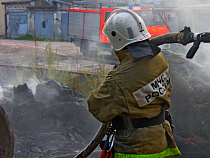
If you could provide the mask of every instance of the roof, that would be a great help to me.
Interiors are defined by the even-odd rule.
[[[22,3],[34,1],[35,0],[2,0],[4,1],[0,3],[3,4],[17,3]],[[42,0],[45,1],[51,5],[52,5],[52,1],[60,3],[69,4],[70,4],[74,1],[72,0]]]
[[[6,0],[2,2],[1,3],[1,4],[5,4],[14,3],[21,3],[30,2],[32,0]]]
[[[53,0],[53,1],[58,3],[67,4],[68,5],[73,3],[73,1],[69,0]]]
[[[210,7],[210,3],[205,4],[193,5],[189,6],[189,8],[200,9],[206,9],[204,8],[209,9]]]

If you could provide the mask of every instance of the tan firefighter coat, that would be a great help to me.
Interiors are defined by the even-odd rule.
[[[171,92],[171,82],[169,72],[169,65],[164,55],[160,53],[154,57],[146,57],[139,59],[133,58],[129,53],[127,49],[116,53],[120,61],[120,65],[109,73],[102,85],[97,89],[93,91],[88,101],[89,110],[95,118],[102,122],[106,122],[111,120],[118,115],[131,118],[151,118],[156,116],[163,110],[170,108],[170,101],[169,97]],[[165,123],[158,125],[142,128],[125,130],[117,132],[114,148],[115,152],[116,152],[115,157],[124,157],[120,154],[133,154],[139,158],[141,158],[137,155],[149,155],[157,157],[156,153],[163,156],[161,157],[166,157],[172,155],[181,155],[173,139],[171,129],[168,121],[165,121]]]

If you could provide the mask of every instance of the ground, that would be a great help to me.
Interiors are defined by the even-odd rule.
[[[171,106],[170,111],[173,117],[173,124],[175,125],[174,138],[182,154],[182,158],[195,158],[199,157],[206,158],[210,156],[209,149],[210,144],[209,137],[210,122],[209,124],[210,82],[209,64],[208,49],[202,52],[200,47],[195,57],[199,55],[205,55],[205,57],[199,58],[198,62],[193,59],[186,59],[185,55],[189,49],[178,51],[183,53],[180,53],[168,51],[163,52],[166,56],[170,65],[171,78],[173,86],[172,93],[170,97],[171,101]],[[0,65],[25,66],[27,67],[36,65],[36,53],[37,55],[38,67],[47,67],[46,56],[45,50],[49,42],[37,42],[37,44],[33,41],[24,41],[16,40],[0,39]],[[55,54],[57,50],[57,55],[60,59],[59,64],[59,69],[65,69],[66,65],[69,71],[94,70],[99,67],[99,63],[93,58],[86,58],[79,52],[79,48],[72,43],[66,42],[51,42],[51,46],[53,54]],[[53,134],[49,137],[52,142],[52,147],[43,143],[33,147],[34,143],[29,143],[32,141],[23,141],[25,146],[17,141],[21,137],[17,137],[15,140],[18,145],[15,145],[16,154],[27,152],[37,154],[45,154],[45,151],[49,150],[49,155],[56,154],[61,151],[59,146],[57,146],[57,140],[65,142],[62,133],[55,141]],[[62,106],[54,106],[55,108],[59,107],[63,109],[59,110],[51,110],[50,108],[48,113],[40,113],[40,109],[35,107],[38,115],[43,114],[54,113],[51,118],[55,118],[58,120],[56,125],[62,126],[64,124],[59,124],[59,120],[66,119],[69,114],[63,106],[65,104],[61,104]],[[13,119],[19,124],[25,124],[25,121],[32,121],[29,119],[23,119],[25,115],[15,115],[19,113],[27,114],[26,118],[35,117],[34,113],[34,105],[30,114],[22,110],[28,110],[24,108],[17,110],[12,110],[16,113],[12,116],[16,116]],[[42,142],[46,142],[50,139],[46,140],[42,132],[40,137],[29,132],[27,135],[22,134],[21,136],[25,136],[29,139],[33,139],[38,140],[38,138],[44,138]],[[79,114],[67,106],[70,112],[75,115],[76,120],[83,121],[83,114]],[[106,63],[109,61],[110,54],[104,53]],[[64,146],[68,148],[64,153],[64,150],[62,154],[63,156],[66,152],[72,154],[69,150],[69,146]],[[9,106],[4,106],[9,108],[6,111],[8,115],[12,112]],[[106,64],[107,68],[112,69],[113,64]],[[38,121],[48,124],[48,122],[43,122],[41,116]],[[73,134],[64,135],[71,139]],[[66,143],[72,143],[74,147],[74,142],[70,141],[66,141]],[[9,92],[5,91],[5,95],[10,96]],[[73,133],[81,132],[80,128]],[[39,127],[44,127],[32,122]],[[56,128],[54,133],[61,128]],[[17,120],[16,117],[23,117]],[[203,61],[208,61],[206,65]],[[7,81],[3,83],[7,86]],[[54,124],[49,124],[54,128]],[[84,147],[88,142],[84,142]],[[46,98],[47,95],[41,95]],[[79,151],[83,148],[82,148],[74,151]],[[72,126],[64,126],[70,128]],[[15,107],[20,109],[20,106]],[[67,118],[67,120],[73,121],[72,120]],[[89,128],[86,129],[90,132]],[[43,109],[46,112],[46,108]],[[95,124],[91,122],[93,126]],[[19,147],[22,147],[20,151]],[[76,125],[80,123],[75,123]]]
[[[37,41],[37,44],[33,41],[18,40],[6,39],[0,39],[0,66],[13,66],[17,67],[19,66],[28,67],[32,67],[36,65],[36,57],[38,62],[39,67],[47,67],[47,59],[49,59],[46,54],[46,48],[51,49],[54,56],[56,53],[59,58],[59,68],[65,70],[67,65],[69,71],[86,71],[90,70],[91,71],[99,67],[99,63],[94,58],[90,57],[84,57],[82,53],[80,53],[79,48],[72,43],[68,42],[45,42]],[[42,152],[38,146],[29,147],[29,151],[25,146],[23,147],[24,143],[20,143],[16,125],[11,117],[12,117],[11,113],[7,111],[8,116],[9,115],[12,122],[16,140],[15,141],[15,157],[21,157],[25,154],[26,155],[34,154],[39,156],[44,154],[44,150]],[[88,134],[88,141],[80,141],[83,143],[79,143],[83,147],[77,148],[74,141],[65,139],[70,144],[62,146],[62,150],[65,146],[67,152],[59,150],[58,152],[51,149],[51,145],[47,150],[51,153],[47,153],[48,157],[53,157],[51,155],[55,154],[59,154],[59,157],[65,157],[65,155],[72,157],[72,153],[74,156],[76,153],[72,151],[74,149],[69,145],[74,144],[75,148],[74,151],[79,151],[88,143],[90,138],[92,138],[95,133],[97,129],[93,130],[92,128],[92,135]],[[113,55],[107,53],[103,53],[106,59],[107,59]],[[108,69],[113,69],[113,64],[105,64]],[[35,143],[30,141],[25,141],[25,138],[23,138],[23,142],[29,143],[29,146]],[[55,139],[51,139],[47,140],[48,145],[44,144],[43,147],[45,148],[49,146],[49,140],[55,141]],[[67,136],[70,140],[74,138],[71,132],[69,137],[67,132]],[[58,139],[62,141],[60,145],[64,143],[54,131],[50,133],[55,133]],[[97,157],[100,155],[98,151],[92,155],[94,156],[89,157],[96,157],[94,154],[97,154]],[[95,127],[93,128],[98,128],[97,124],[91,122]],[[89,115],[92,115],[85,109],[84,111]],[[78,134],[76,134],[82,138],[87,138],[84,136],[82,137]],[[53,145],[53,147],[57,148],[57,145]],[[21,119],[26,121],[30,119],[28,119]],[[1,106],[5,108],[1,102]],[[59,129],[59,133],[61,128],[55,128]],[[43,137],[43,130],[41,134]],[[72,106],[70,109],[72,112]],[[77,111],[76,114],[80,114]],[[63,131],[69,131],[68,129]],[[44,141],[40,141],[39,144]],[[23,150],[26,151],[24,154]],[[92,120],[94,118],[91,116]],[[40,121],[43,122],[43,120]]]
[[[72,43],[68,42],[59,42],[37,41],[15,40],[9,39],[0,39],[0,54],[1,56],[0,61],[0,65],[23,66],[30,67],[36,65],[37,63],[39,67],[44,67],[48,66],[46,60],[49,59],[46,54],[47,47],[49,53],[49,49],[52,49],[52,54],[56,54],[59,59],[59,68],[62,69],[67,69],[70,71],[74,72],[79,70],[80,71],[86,71],[90,70],[90,71],[98,69],[99,64],[96,61],[93,57],[85,58],[81,52],[80,52],[79,48]],[[101,54],[105,56],[105,60],[111,58],[111,54],[109,53],[102,53],[104,54]],[[112,69],[114,62],[110,63],[112,64],[106,64],[106,68],[108,69]]]

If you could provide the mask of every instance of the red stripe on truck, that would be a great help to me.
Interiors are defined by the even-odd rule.
[[[67,10],[72,11],[82,12],[95,13],[101,13],[101,11],[89,10],[75,9],[70,9],[70,8]]]

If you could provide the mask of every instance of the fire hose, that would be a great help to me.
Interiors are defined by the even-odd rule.
[[[108,128],[111,123],[112,122],[107,122],[109,123],[103,123],[100,127],[97,133],[90,143],[76,156],[73,158],[85,158],[89,156],[95,149],[99,144],[101,140],[102,140],[106,133],[107,128]]]
[[[0,158],[12,158],[14,153],[14,139],[13,128],[11,122],[9,120],[8,116],[5,112],[3,108],[0,105]]]

